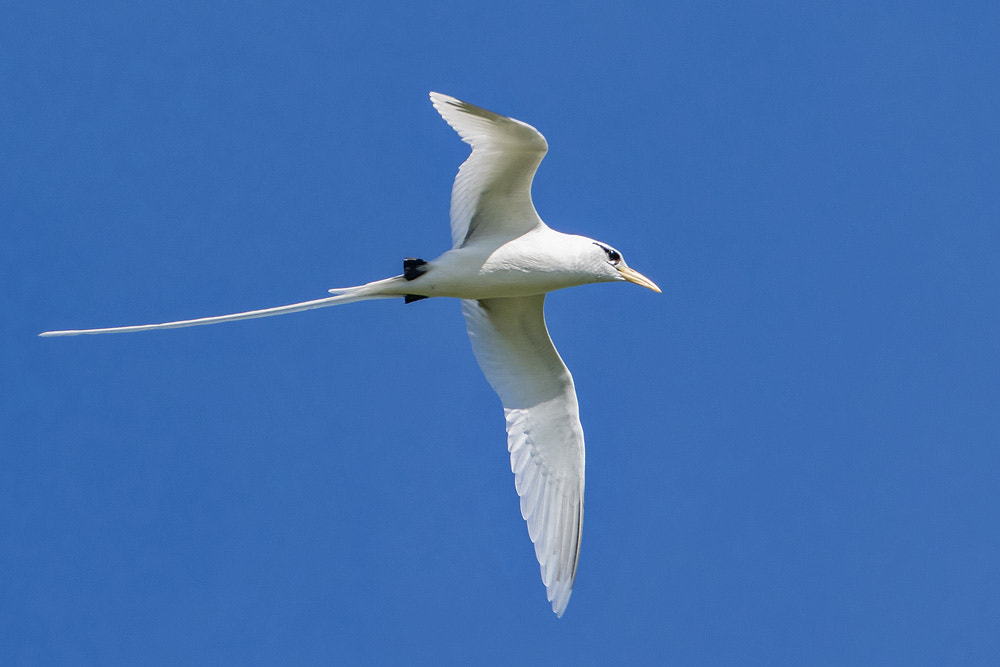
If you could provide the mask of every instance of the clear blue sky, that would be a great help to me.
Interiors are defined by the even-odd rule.
[[[674,3],[345,3],[25,3],[7,8],[0,29],[0,456],[0,662],[7,664],[308,664],[423,663],[744,664],[996,664],[1000,659],[1000,88],[1000,10],[995,2],[706,3]],[[427,91],[438,90],[534,124],[551,146],[535,182],[535,206],[553,228],[605,240],[665,289],[662,295],[624,284],[557,292],[548,301],[549,328],[577,383],[587,441],[587,510],[577,585],[564,619],[550,612],[512,485],[500,406],[474,362],[456,301],[375,302],[219,326],[113,337],[36,338],[45,329],[125,325],[218,314],[322,297],[328,289],[399,274],[403,256],[432,258],[447,248],[449,187],[467,149],[428,104]]]

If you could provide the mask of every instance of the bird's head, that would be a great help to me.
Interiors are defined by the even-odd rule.
[[[601,282],[622,281],[628,281],[657,292],[661,292],[660,288],[651,280],[628,266],[624,260],[620,252],[608,245],[597,241],[592,241],[591,249],[587,251],[587,263],[594,271]]]

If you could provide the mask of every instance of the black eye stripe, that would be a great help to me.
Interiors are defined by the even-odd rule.
[[[608,257],[609,261],[615,264],[621,262],[622,258],[619,252],[609,247],[599,243],[594,242],[596,246],[597,245],[605,252]]]

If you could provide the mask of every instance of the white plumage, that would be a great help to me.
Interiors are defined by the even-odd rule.
[[[571,594],[578,563],[583,515],[584,469],[584,440],[573,379],[549,338],[542,311],[546,293],[560,288],[599,282],[627,281],[659,291],[654,283],[626,265],[619,252],[607,245],[582,236],[562,234],[547,227],[535,211],[531,198],[532,179],[548,148],[544,137],[532,126],[438,93],[430,93],[432,104],[472,149],[454,181],[451,203],[452,248],[433,261],[409,263],[404,274],[354,287],[330,290],[334,296],[278,307],[228,315],[148,325],[44,332],[42,336],[117,333],[185,327],[269,316],[365,300],[407,296],[407,300],[442,296],[459,298],[474,353],[490,385],[500,397],[505,412],[511,465],[521,508],[554,612],[561,617]]]
[[[584,469],[584,441],[573,380],[549,338],[543,315],[544,294],[533,296],[463,301],[463,311],[476,357],[491,386],[501,398],[506,418],[511,465],[523,517],[527,523],[549,599],[555,612],[561,615],[569,599],[578,562],[583,513]]]

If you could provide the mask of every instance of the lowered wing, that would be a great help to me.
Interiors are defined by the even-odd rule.
[[[541,576],[554,612],[559,616],[563,615],[571,593],[578,562],[583,513],[584,471],[584,439],[572,377],[553,346],[544,321],[544,295],[463,301],[463,312],[476,357],[488,381],[501,399],[505,414],[511,463],[521,507],[541,570]]]

